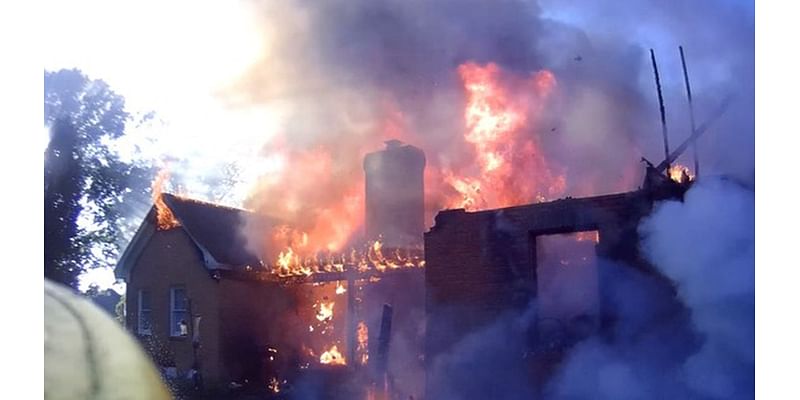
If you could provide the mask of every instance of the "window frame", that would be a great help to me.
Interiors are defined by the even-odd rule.
[[[137,293],[137,333],[140,335],[147,336],[152,335],[153,329],[153,320],[152,315],[153,311],[152,306],[152,300],[150,297],[150,290],[139,289]],[[144,315],[145,310],[148,314],[147,323],[147,328],[145,328],[143,322],[145,320]],[[150,303],[147,309],[144,308],[144,302],[145,296]]]
[[[183,285],[175,285],[169,287],[169,323],[168,334],[170,338],[185,338],[189,337],[190,323],[191,316],[190,313],[189,298],[187,294],[186,287]],[[178,329],[178,320],[176,320],[176,313],[184,313],[186,317],[184,320],[186,321],[187,329],[186,334],[182,335]],[[183,292],[184,302],[184,308],[180,309],[176,308],[176,292],[180,290]]]

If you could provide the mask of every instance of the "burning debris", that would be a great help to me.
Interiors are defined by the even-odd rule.
[[[369,359],[368,344],[369,332],[367,327],[364,321],[359,321],[357,328],[357,342],[356,353],[358,361],[362,365],[366,365]]]
[[[352,272],[361,274],[406,268],[422,268],[425,264],[420,251],[411,249],[394,249],[389,257],[385,256],[382,251],[383,246],[380,239],[364,246],[360,252],[354,248],[347,254],[336,254],[332,252],[315,251],[305,255],[297,254],[291,245],[284,250],[280,252],[270,271],[275,276],[281,278],[302,278],[329,273],[336,274],[342,274]],[[342,287],[336,291],[344,293],[345,289]]]

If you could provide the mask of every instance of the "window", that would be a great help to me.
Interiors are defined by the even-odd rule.
[[[188,336],[189,318],[188,301],[186,297],[186,292],[184,287],[170,287],[170,336],[177,337],[183,337]]]
[[[150,335],[152,332],[152,312],[150,300],[150,295],[149,291],[143,290],[138,290],[138,324],[137,330],[140,335]]]

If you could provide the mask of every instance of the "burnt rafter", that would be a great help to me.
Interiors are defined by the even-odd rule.
[[[281,276],[265,270],[252,268],[225,270],[220,270],[223,275],[233,278],[277,283],[283,285],[293,285],[319,283],[353,280],[356,281],[380,279],[386,277],[413,273],[424,270],[424,261],[413,267],[390,268],[382,271],[372,266],[366,269],[355,264],[351,264],[345,265],[342,271],[316,271],[308,275],[293,275]]]

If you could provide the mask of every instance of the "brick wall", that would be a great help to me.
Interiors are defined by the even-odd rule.
[[[637,252],[638,237],[636,230],[640,218],[648,213],[653,201],[642,191],[621,194],[575,199],[566,199],[545,203],[476,212],[457,210],[442,211],[437,215],[435,225],[425,236],[426,269],[426,359],[429,363],[471,333],[489,324],[506,311],[524,308],[536,293],[536,236],[597,229],[601,237],[596,249],[599,255],[628,261],[646,270],[646,264],[640,261]]]
[[[171,337],[169,332],[170,310],[170,287],[177,285],[185,287],[187,296],[191,303],[191,314],[202,316],[200,327],[200,335],[202,347],[199,356],[205,381],[212,385],[220,382],[221,372],[219,365],[219,315],[218,298],[219,292],[217,283],[204,268],[200,252],[182,228],[155,232],[143,250],[131,271],[127,286],[127,325],[134,334],[138,336],[138,290],[149,290],[152,313],[152,335],[139,337],[145,347],[157,361],[173,360],[179,372],[186,372],[191,368],[194,358],[191,337]]]

